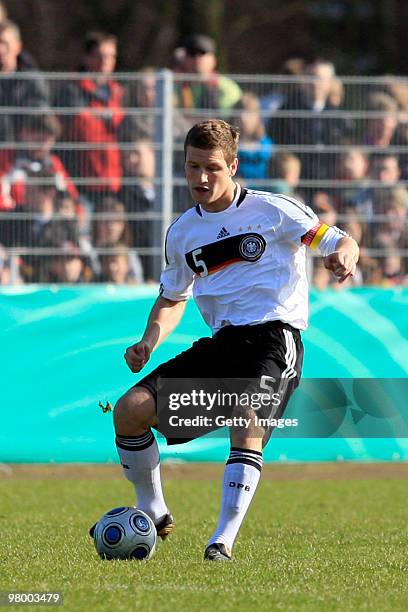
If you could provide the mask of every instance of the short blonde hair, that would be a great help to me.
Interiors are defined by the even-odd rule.
[[[218,149],[222,150],[225,159],[228,165],[232,164],[238,154],[239,136],[239,130],[223,120],[210,119],[195,125],[190,129],[186,136],[184,144],[184,152],[186,156],[188,146],[206,150]]]

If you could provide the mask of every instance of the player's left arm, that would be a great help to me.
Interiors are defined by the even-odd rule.
[[[346,236],[339,239],[334,252],[324,257],[324,265],[327,269],[332,271],[340,283],[344,282],[348,276],[354,276],[359,256],[359,248],[357,243],[351,236]]]
[[[325,267],[334,273],[340,283],[346,280],[347,277],[355,274],[356,267],[359,257],[359,248],[357,242],[350,236],[335,226],[329,226],[324,223],[319,222],[304,235],[302,237],[302,243],[313,249],[317,249],[323,255]]]
[[[299,240],[304,245],[312,249],[316,249],[323,257],[325,267],[333,272],[341,283],[349,276],[354,274],[359,256],[359,247],[354,239],[336,226],[330,226],[320,220],[310,207],[297,199],[279,194],[275,194],[271,199],[274,205],[271,210],[278,210],[280,222],[277,227],[277,232],[284,238],[299,244]]]

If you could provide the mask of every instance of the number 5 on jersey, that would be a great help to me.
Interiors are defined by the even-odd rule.
[[[202,248],[198,248],[194,250],[193,249],[192,254],[193,260],[197,268],[201,268],[201,272],[199,269],[199,273],[200,277],[203,277],[208,275],[208,270],[206,265],[204,261],[203,260],[198,258],[198,257],[202,252]]]

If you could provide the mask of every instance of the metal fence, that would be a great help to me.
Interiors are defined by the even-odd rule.
[[[163,237],[170,221],[192,205],[184,178],[183,140],[187,130],[197,121],[211,117],[223,118],[239,126],[241,133],[238,181],[248,187],[293,195],[307,202],[326,222],[346,228],[362,244],[362,257],[354,284],[407,284],[408,272],[407,218],[408,198],[408,79],[396,78],[333,78],[329,84],[310,77],[219,75],[205,81],[195,76],[165,71],[115,75],[107,81],[99,75],[64,73],[30,73],[0,77],[0,284],[51,282],[94,282],[133,283],[158,279],[163,259]],[[318,259],[312,259],[310,267],[311,281],[322,289],[332,280]]]

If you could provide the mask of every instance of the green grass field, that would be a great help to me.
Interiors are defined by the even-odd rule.
[[[277,467],[267,469],[236,545],[233,563],[215,564],[202,561],[204,545],[215,524],[219,501],[221,467],[210,469],[203,463],[186,472],[175,468],[166,470],[165,490],[169,505],[177,520],[177,529],[168,541],[160,544],[155,556],[150,562],[126,561],[103,562],[99,559],[87,534],[88,526],[105,511],[118,505],[133,505],[132,487],[111,469],[106,477],[85,475],[81,477],[81,467],[67,471],[55,469],[54,477],[41,478],[41,470],[34,477],[6,475],[0,476],[0,520],[2,540],[0,550],[0,590],[63,591],[65,610],[119,611],[234,610],[408,610],[408,584],[407,469],[399,476],[380,467],[377,480],[375,469],[347,481],[347,464],[334,475],[316,467],[315,476],[305,476],[303,466],[292,467],[291,479],[276,479]],[[293,480],[298,468],[300,480]]]

